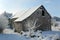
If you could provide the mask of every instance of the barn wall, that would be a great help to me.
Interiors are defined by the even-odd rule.
[[[12,18],[11,21],[12,27],[15,28],[14,21],[18,18]]]
[[[19,34],[22,30],[22,23],[18,22],[14,22],[15,31],[19,32]]]

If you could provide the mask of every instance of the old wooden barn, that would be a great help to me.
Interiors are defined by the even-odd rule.
[[[13,23],[14,27],[17,32],[23,31],[27,31],[31,28],[35,29],[33,30],[38,30],[47,31],[51,30],[51,16],[44,7],[43,5],[35,7],[29,9],[26,11],[22,13],[19,13],[19,17],[12,18],[15,19]],[[21,15],[20,16],[20,14],[21,14]],[[17,16],[18,16],[18,15],[17,14]]]

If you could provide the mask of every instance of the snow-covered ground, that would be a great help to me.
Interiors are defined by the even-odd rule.
[[[53,31],[60,31],[60,21],[53,20],[52,24],[53,22],[53,25],[51,26],[52,30]]]
[[[6,29],[2,32],[4,32],[4,34],[0,34],[0,40],[55,40],[59,39],[60,40],[60,32],[58,31],[46,31],[40,32],[42,31],[32,32],[31,37],[30,38],[29,33],[30,32],[23,32],[23,34],[22,35],[18,33],[14,32],[15,31],[10,29]],[[19,34],[19,35],[18,36],[18,34]]]
[[[3,32],[3,34],[20,34],[16,32],[14,32],[14,29],[4,29]]]
[[[30,33],[26,33],[28,32],[24,33],[25,35],[24,36],[29,39],[32,40],[55,40],[59,39],[60,40],[60,32],[56,31],[42,31],[44,32],[36,31],[38,32],[35,32],[31,35],[33,36],[34,35],[36,36],[32,38],[26,35]]]

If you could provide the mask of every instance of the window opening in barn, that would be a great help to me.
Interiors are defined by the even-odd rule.
[[[42,16],[45,16],[45,14],[43,10],[42,11]]]

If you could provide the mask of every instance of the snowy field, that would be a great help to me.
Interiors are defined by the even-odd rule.
[[[0,34],[0,40],[58,40],[59,39],[60,40],[60,32],[58,31],[46,31],[40,32],[42,31],[32,32],[32,35],[31,33],[32,37],[29,36],[29,32],[23,32],[23,34],[22,35],[13,31],[14,30],[8,29],[10,30],[6,29],[5,29],[3,34]],[[8,31],[7,32],[7,30],[8,30]]]
[[[54,27],[53,25],[52,27],[52,31],[60,31],[60,26]]]
[[[37,37],[37,36],[33,38],[27,36],[14,34],[0,34],[0,40],[52,40],[59,39],[60,37],[60,32],[53,32],[49,31],[51,32],[48,31],[46,32],[42,32],[42,34],[40,36],[42,37]],[[35,34],[38,35],[39,36],[39,34]]]

